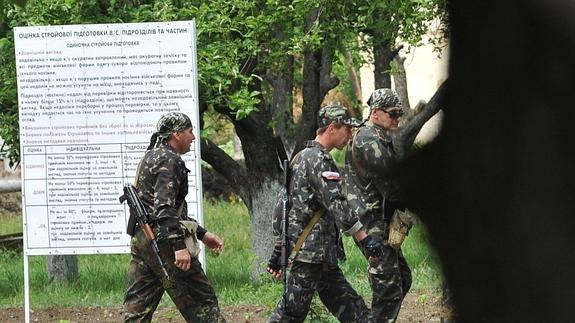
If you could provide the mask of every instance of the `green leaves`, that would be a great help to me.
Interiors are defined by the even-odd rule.
[[[245,119],[251,112],[258,111],[257,105],[260,101],[259,97],[261,92],[255,91],[250,92],[247,88],[243,88],[238,91],[230,95],[229,102],[229,108],[233,110],[237,120]]]
[[[7,38],[1,38],[0,41],[0,137],[4,141],[0,147],[0,156],[8,158],[11,167],[15,165],[19,162],[20,149],[19,144],[18,117],[16,76],[16,72],[13,41]]]
[[[446,20],[445,13],[446,0],[383,0],[379,1],[357,0],[342,1],[338,0],[214,0],[209,2],[197,0],[87,0],[83,1],[63,0],[27,0],[25,9],[13,4],[26,2],[19,0],[8,1],[0,0],[0,7],[9,26],[76,24],[83,23],[118,23],[183,20],[196,19],[198,79],[202,103],[234,116],[238,120],[247,118],[250,113],[269,108],[275,94],[271,80],[274,76],[291,73],[296,85],[301,85],[302,72],[301,68],[304,49],[321,49],[327,39],[334,48],[345,49],[353,55],[355,63],[360,65],[378,37],[395,40],[399,38],[412,44],[420,42],[432,20],[438,17],[440,22]],[[1,133],[7,144],[2,151],[17,162],[19,149],[16,133],[18,129],[16,83],[12,34],[10,29],[0,40],[0,106],[2,110]],[[346,78],[345,69],[336,60],[333,71],[341,80]],[[294,67],[286,68],[289,55],[294,59],[292,63]],[[316,12],[312,20],[306,21],[311,12]],[[431,43],[440,43],[432,35]],[[344,92],[350,92],[342,81]],[[274,124],[273,120],[264,123]]]
[[[19,143],[19,132],[17,127],[18,123],[18,113],[10,113],[8,114],[0,114],[0,136],[4,141],[0,147],[0,156],[8,158],[10,167],[13,167],[18,164],[20,160]]]

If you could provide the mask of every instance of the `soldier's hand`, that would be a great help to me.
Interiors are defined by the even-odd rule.
[[[223,241],[220,237],[213,233],[208,231],[209,232],[206,232],[202,240],[203,243],[212,251],[219,253],[223,250],[224,246],[224,242]]]
[[[183,271],[187,271],[190,269],[191,263],[191,258],[190,254],[187,249],[183,248],[185,249],[176,250],[175,253],[175,260],[174,264],[175,264],[177,268],[181,269]]]
[[[281,246],[277,245],[276,245],[268,262],[267,270],[273,277],[277,279],[280,278],[282,273],[281,268]]]
[[[367,235],[364,239],[359,242],[360,246],[369,257],[381,257],[383,252],[382,248],[382,244],[378,241],[374,239],[369,235]]]

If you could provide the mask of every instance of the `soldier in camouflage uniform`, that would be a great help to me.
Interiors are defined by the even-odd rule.
[[[149,214],[152,221],[152,228],[157,238],[161,257],[166,265],[170,279],[164,280],[161,268],[142,230],[138,228],[131,242],[131,261],[128,276],[128,285],[124,302],[124,322],[150,322],[165,289],[187,322],[216,322],[223,321],[214,290],[207,279],[197,258],[192,258],[186,247],[183,231],[178,220],[188,220],[185,198],[188,192],[188,170],[180,155],[188,152],[195,137],[190,119],[184,113],[174,112],[162,116],[157,125],[157,131],[153,135],[147,152],[140,163],[138,178],[139,195]],[[221,252],[224,242],[216,235],[198,226],[196,237],[212,250]]]
[[[342,322],[369,322],[369,311],[364,302],[345,278],[338,264],[338,253],[339,227],[344,233],[354,235],[366,253],[376,255],[380,250],[381,244],[365,234],[357,215],[350,210],[341,189],[339,172],[329,152],[333,148],[343,149],[351,137],[351,127],[360,124],[357,120],[351,118],[346,108],[339,106],[331,106],[320,109],[318,119],[318,129],[316,138],[307,142],[306,147],[295,156],[291,162],[290,193],[289,198],[291,207],[288,214],[288,230],[289,250],[293,250],[294,244],[316,211],[325,210],[320,219],[313,227],[295,258],[291,256],[292,264],[287,278],[286,309],[282,298],[268,322],[303,322],[309,310],[313,295],[317,291],[321,300],[328,310]],[[274,235],[277,239],[276,247],[268,265],[268,271],[277,278],[281,274],[279,245],[281,232],[280,217],[274,217]]]
[[[411,286],[411,272],[401,250],[396,250],[386,244],[389,233],[389,222],[396,208],[404,209],[397,197],[397,184],[385,178],[385,172],[400,159],[394,149],[393,138],[390,134],[398,128],[399,119],[403,114],[400,100],[396,93],[390,89],[383,88],[375,91],[369,99],[370,113],[369,120],[356,131],[346,154],[346,174],[344,189],[351,208],[358,213],[361,221],[366,227],[367,233],[376,239],[384,242],[383,257],[369,259],[368,275],[373,294],[372,299],[372,314],[374,322],[394,322],[398,315],[402,301]]]

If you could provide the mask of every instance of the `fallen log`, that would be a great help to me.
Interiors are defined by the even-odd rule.
[[[17,250],[17,249],[21,250],[23,245],[23,235],[20,231],[20,233],[13,233],[4,235],[0,235],[0,249],[13,250]]]
[[[19,180],[1,180],[0,183],[0,193],[6,193],[17,192],[21,191],[21,181]]]

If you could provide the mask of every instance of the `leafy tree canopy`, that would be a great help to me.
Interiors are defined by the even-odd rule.
[[[17,98],[12,27],[18,26],[165,21],[195,19],[197,27],[198,61],[198,77],[202,107],[209,111],[217,111],[237,120],[244,119],[254,112],[268,109],[275,93],[269,79],[273,74],[294,73],[296,86],[301,85],[301,58],[306,48],[320,49],[328,39],[335,48],[351,50],[358,65],[362,61],[359,50],[368,50],[381,37],[388,39],[400,38],[414,44],[421,40],[431,19],[444,17],[445,0],[395,0],[377,1],[355,0],[351,1],[297,0],[292,1],[272,0],[217,0],[208,2],[202,1],[168,0],[91,0],[83,1],[61,0],[0,1],[4,29],[0,29],[0,135],[8,145],[2,147],[2,153],[6,155],[15,163],[19,161],[19,145],[17,131]],[[286,54],[295,57],[298,69],[290,70],[286,62]],[[305,20],[315,11],[313,18],[306,27]],[[274,125],[277,120],[271,120],[270,125]]]

